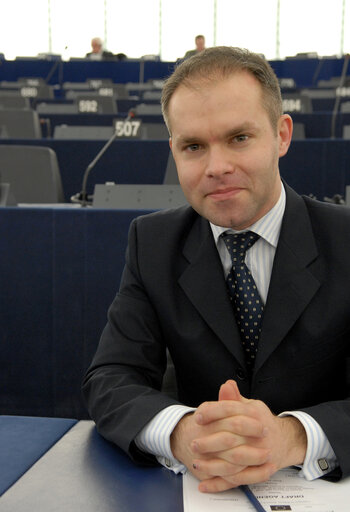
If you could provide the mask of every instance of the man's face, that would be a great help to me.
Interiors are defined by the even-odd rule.
[[[292,122],[289,116],[284,115],[279,119],[277,128],[273,130],[270,119],[262,104],[262,93],[260,83],[247,72],[238,72],[229,77],[207,84],[197,83],[196,89],[179,86],[172,96],[169,106],[169,118],[171,133],[170,144],[177,167],[180,183],[188,201],[198,213],[216,225],[233,228],[237,230],[245,229],[267,213],[277,202],[280,194],[281,186],[278,165],[279,157],[284,155],[289,147],[292,129]]]
[[[101,44],[97,41],[93,40],[91,41],[92,51],[94,53],[99,53],[101,49]]]
[[[197,51],[201,51],[204,50],[205,46],[205,41],[203,37],[197,37],[195,41]]]

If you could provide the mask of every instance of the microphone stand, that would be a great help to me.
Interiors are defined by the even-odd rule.
[[[81,207],[87,207],[87,182],[89,175],[91,171],[99,160],[117,137],[119,133],[115,130],[113,134],[107,142],[96,156],[87,167],[85,171],[83,177],[81,194],[80,192],[79,197],[81,201]],[[135,109],[130,109],[124,123],[128,122],[135,117]]]
[[[341,92],[339,89],[339,93],[336,97],[335,102],[334,108],[332,113],[331,130],[331,138],[334,139],[335,137],[336,124],[336,120],[338,112],[341,99]],[[346,79],[348,64],[349,64],[350,54],[346,54],[344,57],[344,61],[343,65],[342,72],[339,84],[339,88],[340,89],[344,86]]]
[[[81,196],[82,201],[81,203],[82,207],[86,207],[87,203],[87,194],[86,190],[87,186],[87,180],[89,175],[91,171],[102,156],[116,138],[117,136],[117,131],[115,131],[112,136],[103,147],[97,155],[93,160],[87,167],[84,174],[83,178]]]

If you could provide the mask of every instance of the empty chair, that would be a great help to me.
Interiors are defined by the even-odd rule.
[[[179,185],[179,182],[177,170],[174,158],[173,159],[172,151],[169,151],[168,159],[164,177],[163,183],[167,185]]]
[[[345,113],[350,113],[350,101],[344,101],[346,102],[342,102],[340,106],[340,112]]]
[[[3,131],[7,133],[7,138],[32,138],[36,139],[42,137],[42,134],[39,117],[37,112],[31,109],[0,109],[0,127],[3,127]]]
[[[141,138],[146,140],[150,139],[157,140],[169,140],[169,133],[164,123],[142,123],[141,128]]]
[[[19,145],[0,145],[0,171],[1,181],[10,184],[11,191],[17,203],[59,203],[64,201],[61,178],[56,155],[52,149],[47,147]]]
[[[26,98],[19,95],[0,95],[0,109],[29,109],[30,107],[30,102],[29,98]]]
[[[343,128],[343,138],[349,140],[350,138],[350,125],[344,125]]]
[[[135,111],[136,109],[136,115],[160,115],[162,114],[161,105],[159,104],[149,104],[141,103],[136,106]]]
[[[36,104],[36,111],[40,114],[47,114],[45,115],[54,114],[78,114],[78,109],[76,104],[68,103],[51,103],[41,102]]]
[[[305,127],[304,123],[299,123],[297,122],[293,124],[293,131],[292,138],[293,140],[298,139],[305,139]]]
[[[63,82],[62,86],[63,90],[68,91],[72,90],[73,91],[82,91],[82,90],[86,91],[91,90],[91,86],[86,82]]]
[[[335,88],[339,86],[341,81],[341,77],[339,76],[337,77],[332,77],[329,79],[324,79],[318,80],[317,85],[317,87],[322,88]]]
[[[162,93],[162,91],[160,90],[152,90],[150,91],[144,91],[142,96],[143,100],[158,100],[160,101]]]
[[[58,125],[54,129],[53,139],[78,140],[106,140],[110,138],[113,134],[114,130],[112,126],[89,126]]]

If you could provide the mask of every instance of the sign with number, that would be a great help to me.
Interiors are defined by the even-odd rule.
[[[128,121],[124,120],[117,120],[115,123],[115,129],[117,133],[117,137],[132,138],[134,138],[139,137],[141,124],[141,120],[132,120]]]
[[[286,112],[301,112],[302,107],[300,98],[295,99],[291,98],[287,99],[283,99],[283,111]]]
[[[38,94],[38,89],[35,87],[22,87],[20,90],[21,96],[24,97],[36,97]]]
[[[339,96],[343,97],[350,96],[350,87],[338,87],[336,90],[336,95]]]
[[[86,113],[98,113],[98,102],[95,100],[83,100],[83,99],[78,101],[78,108],[79,112]]]
[[[114,90],[113,92],[113,88],[109,87],[103,87],[99,89],[98,92],[101,96],[113,96]]]

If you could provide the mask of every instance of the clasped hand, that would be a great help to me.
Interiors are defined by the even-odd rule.
[[[302,464],[306,450],[306,435],[303,427],[297,419],[291,416],[281,418],[274,415],[264,403],[258,400],[249,400],[241,396],[235,381],[230,380],[221,386],[217,402],[206,402],[200,405],[194,413],[184,416],[175,429],[171,437],[171,446],[174,456],[186,465],[189,470],[200,480],[199,490],[203,492],[214,492],[223,491],[244,484],[250,484],[268,480],[271,475],[279,469],[294,464]]]

